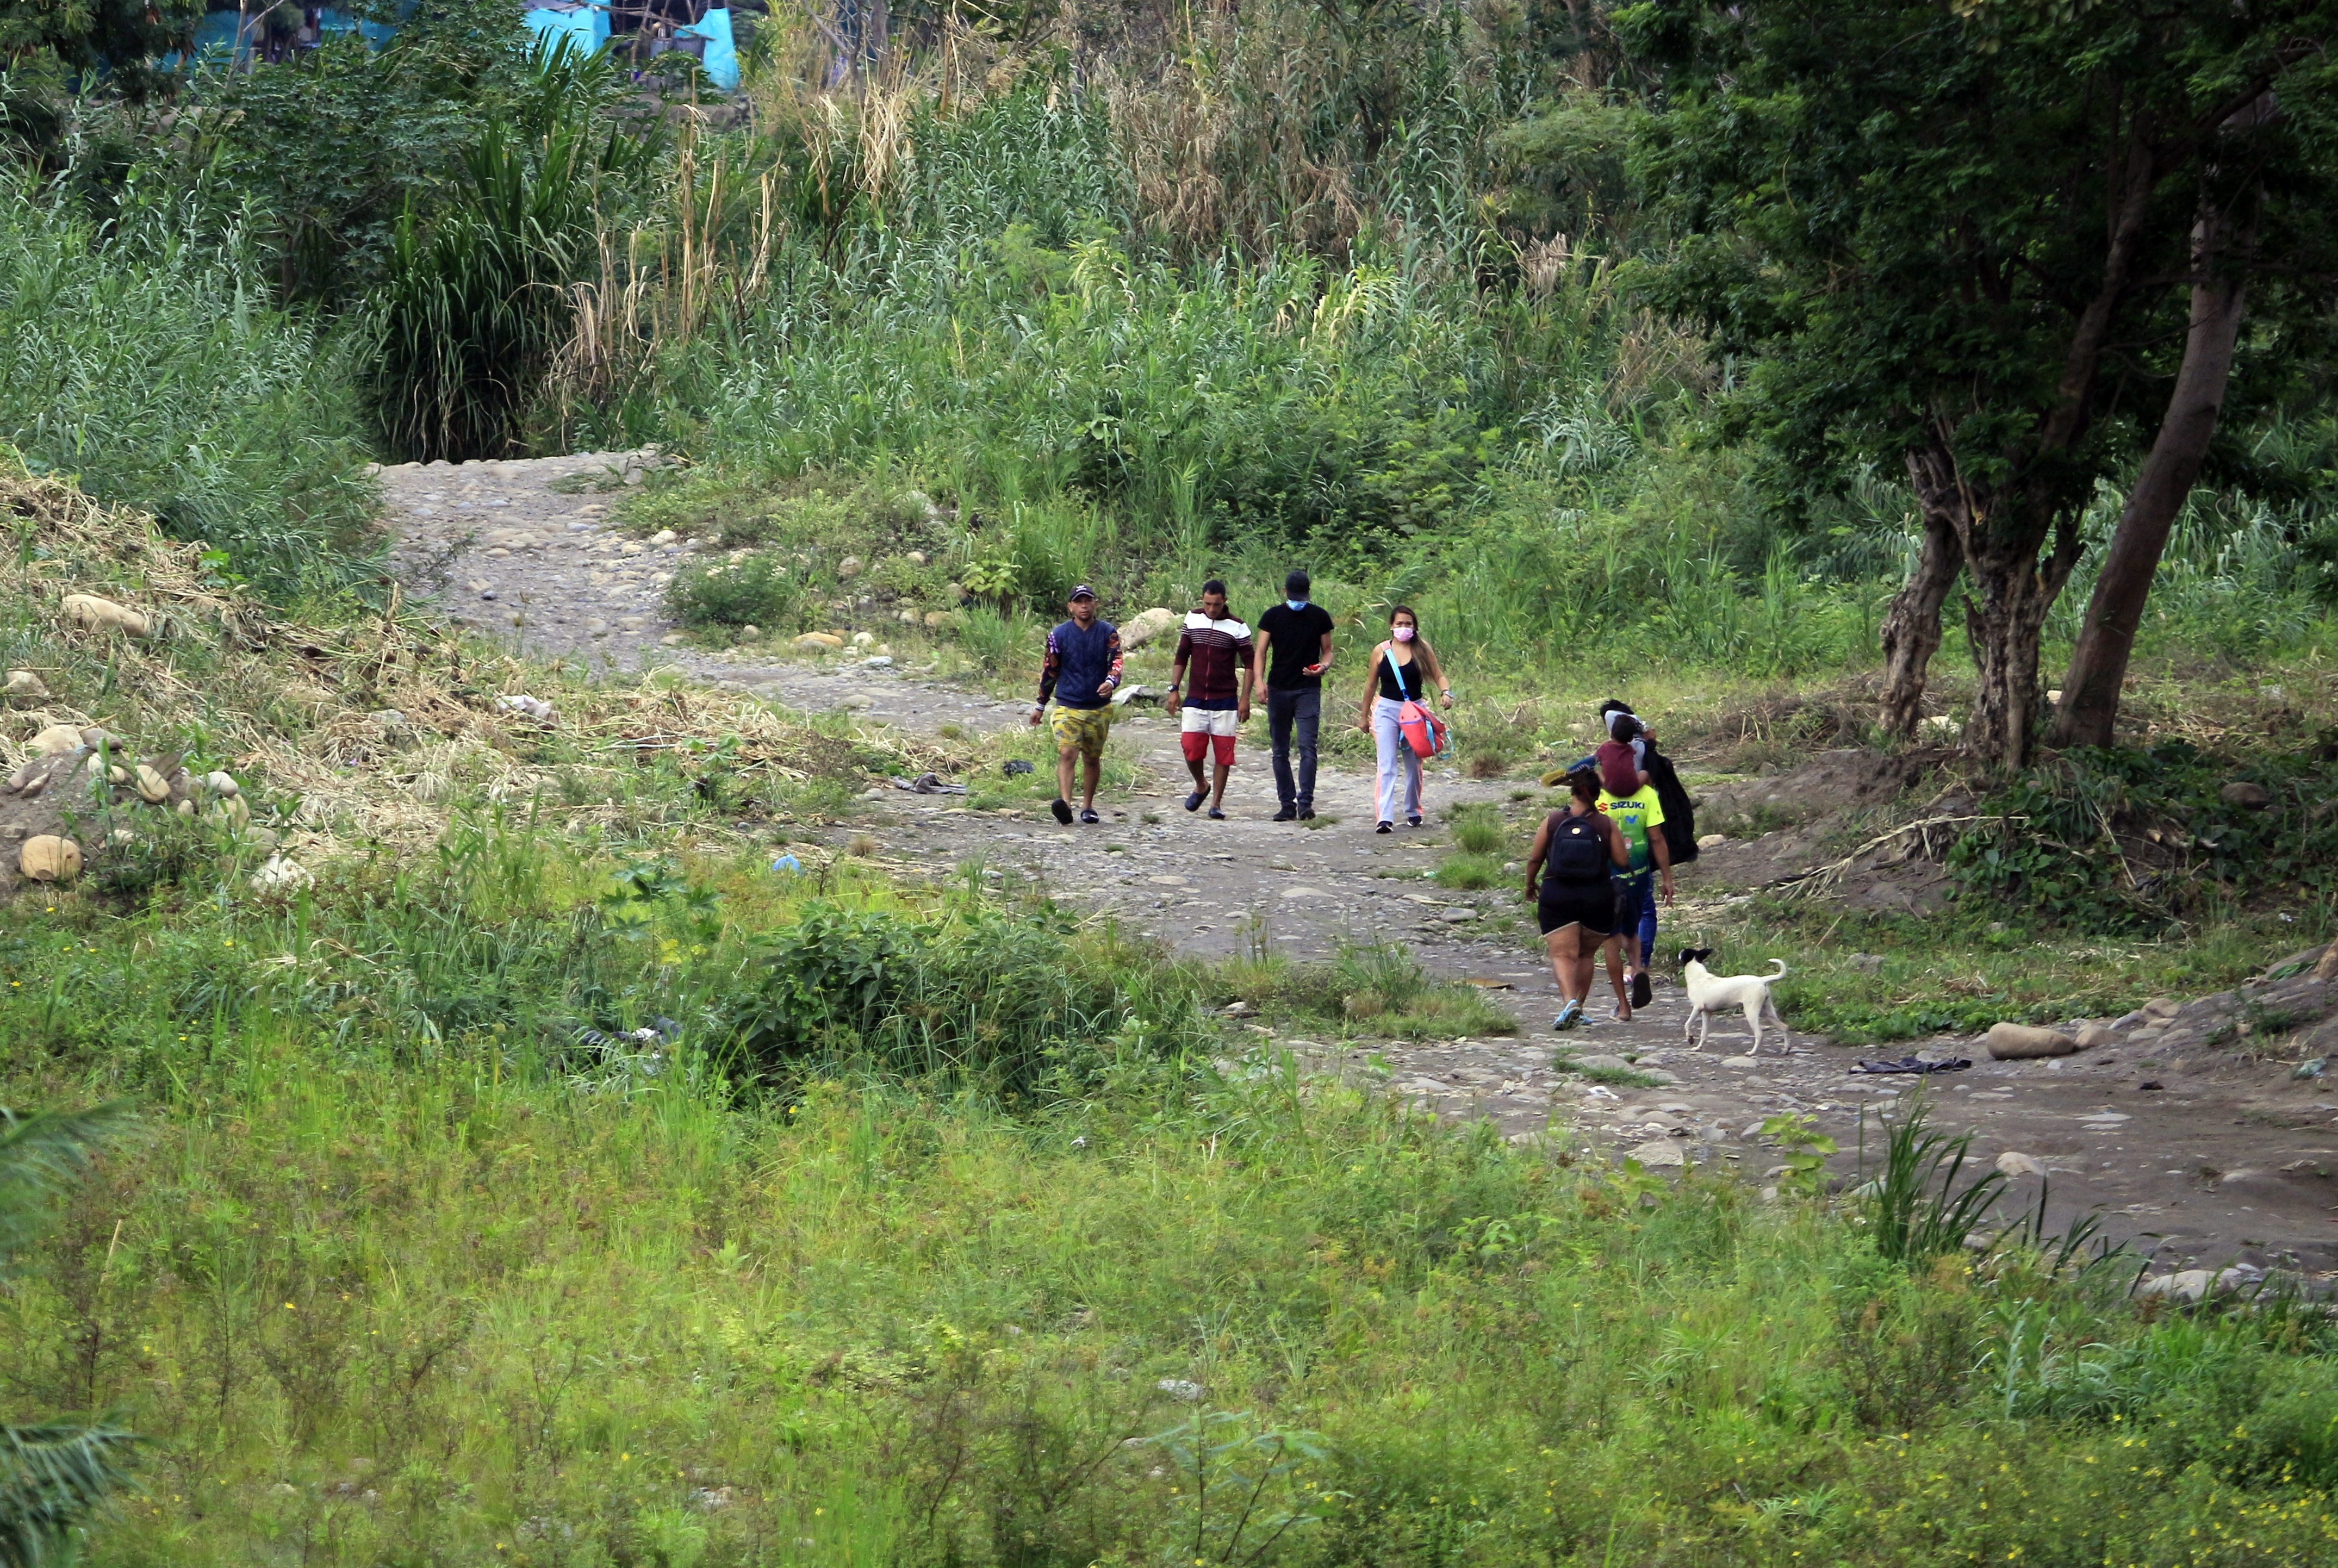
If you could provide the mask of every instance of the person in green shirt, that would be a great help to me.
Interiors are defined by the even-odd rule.
[[[1597,808],[1622,830],[1629,857],[1629,867],[1616,877],[1618,893],[1617,932],[1625,939],[1626,969],[1632,1006],[1646,1006],[1653,998],[1646,964],[1654,951],[1657,929],[1655,888],[1651,885],[1660,877],[1662,899],[1668,906],[1675,898],[1669,845],[1660,829],[1665,818],[1654,787],[1644,785],[1630,795],[1618,797],[1602,789]]]

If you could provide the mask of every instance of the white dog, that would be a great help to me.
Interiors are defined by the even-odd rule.
[[[1788,1031],[1770,995],[1770,986],[1787,972],[1783,961],[1772,960],[1776,972],[1769,975],[1714,976],[1703,962],[1713,956],[1713,949],[1682,949],[1680,956],[1691,1012],[1684,1028],[1685,1040],[1695,1032],[1695,1049],[1704,1049],[1712,1014],[1728,1007],[1742,1007],[1754,1040],[1748,1054],[1758,1054],[1762,1034],[1764,1012],[1783,1034]]]

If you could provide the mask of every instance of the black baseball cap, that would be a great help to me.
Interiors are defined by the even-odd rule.
[[[1095,599],[1098,597],[1092,586],[1083,583],[1074,588],[1068,596],[1068,601],[1076,601],[1083,598]]]

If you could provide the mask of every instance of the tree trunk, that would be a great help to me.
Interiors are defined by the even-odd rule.
[[[2143,467],[2127,499],[2096,585],[2068,673],[2053,733],[2056,745],[2111,746],[2121,690],[2149,592],[2173,524],[2196,480],[2219,420],[2244,313],[2245,282],[2236,268],[2216,276],[2221,223],[2211,214],[2195,227],[2193,265],[2200,276],[2193,289],[2186,348],[2169,405]],[[2254,243],[2254,222],[2240,236],[2243,250]]]
[[[1964,739],[1969,748],[2010,771],[2029,762],[2036,736],[2039,703],[2039,648],[2043,624],[2062,584],[2050,568],[2041,570],[2035,545],[1985,540],[1969,542],[1967,567],[1974,588],[1966,603],[1968,632],[1979,678],[1979,691]]]
[[[1904,739],[1914,736],[1920,721],[1930,662],[1941,642],[1940,611],[1962,568],[1964,558],[1956,513],[1963,506],[1962,496],[1953,485],[1930,482],[1935,455],[1910,454],[1906,461],[1920,505],[1924,538],[1911,578],[1890,603],[1880,632],[1886,671],[1878,721],[1886,733]]]
[[[1907,455],[1909,472],[1929,526],[1936,517],[1948,524],[1970,582],[1965,617],[1980,689],[1964,738],[1967,748],[2009,770],[2027,765],[2038,730],[2039,643],[2043,624],[2078,556],[2080,542],[2076,514],[2043,516],[2020,491],[1977,491],[1965,479],[1944,436],[1925,449]],[[2039,554],[2050,535],[2053,548]],[[1931,636],[1938,640],[1937,615]]]

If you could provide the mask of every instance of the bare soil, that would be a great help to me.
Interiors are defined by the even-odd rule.
[[[2286,1063],[2255,1061],[2229,1025],[2263,996],[2205,998],[2169,1024],[2068,1059],[1996,1063],[1970,1038],[1920,1042],[1917,1055],[1973,1059],[1970,1070],[1922,1079],[1852,1074],[1858,1059],[1911,1051],[1846,1048],[1793,1033],[1746,1058],[1741,1018],[1722,1020],[1705,1051],[1683,1047],[1684,997],[1660,975],[1654,1005],[1619,1024],[1596,994],[1593,1024],[1565,1037],[1567,1051],[1613,1054],[1668,1080],[1656,1087],[1611,1089],[1554,1068],[1556,990],[1518,893],[1449,894],[1427,878],[1448,845],[1434,828],[1375,836],[1369,772],[1325,761],[1313,828],[1278,823],[1261,718],[1246,732],[1223,823],[1181,809],[1187,781],[1171,720],[1140,712],[1116,726],[1114,745],[1140,766],[1144,782],[1095,828],[1061,828],[1043,813],[968,811],[960,798],[872,790],[862,825],[892,860],[943,872],[970,858],[1037,879],[1059,897],[1120,919],[1182,953],[1227,958],[1268,945],[1297,959],[1330,958],[1343,942],[1400,942],[1438,975],[1479,983],[1520,1022],[1518,1036],[1424,1043],[1283,1036],[1274,1043],[1326,1069],[1370,1075],[1442,1115],[1489,1118],[1518,1140],[1546,1138],[1603,1156],[1666,1144],[1765,1184],[1779,1157],[1754,1134],[1770,1114],[1805,1113],[1842,1145],[1833,1167],[1850,1181],[1872,1170],[1882,1116],[1924,1092],[1947,1130],[1971,1130],[1979,1166],[2020,1152],[2047,1172],[2016,1180],[2008,1207],[2029,1207],[2049,1185],[2049,1230],[2097,1210],[2108,1235],[2161,1269],[2250,1264],[2328,1284],[2338,1270],[2338,1078],[2294,1080]],[[613,494],[554,492],[554,481],[621,473],[639,459],[602,456],[385,471],[400,575],[457,619],[528,646],[628,672],[656,665],[802,710],[852,709],[866,720],[929,735],[946,722],[982,734],[1025,723],[1027,705],[869,667],[841,671],[777,658],[747,662],[672,646],[659,601],[681,549],[648,545],[608,525]],[[1742,834],[1701,858],[1672,922],[1695,919],[1695,902],[1826,872],[1832,896],[1863,906],[1922,910],[1939,897],[1939,867],[1900,838],[1861,848],[1862,816],[1933,778],[1943,759],[1835,750],[1794,774],[1737,782],[1709,793],[1700,823]],[[1430,765],[1427,808],[1502,797],[1510,786]],[[2328,984],[2308,997],[2292,983],[2284,1008],[2305,1028],[2338,1004]],[[1960,808],[1951,789],[1931,809],[1947,818]]]

